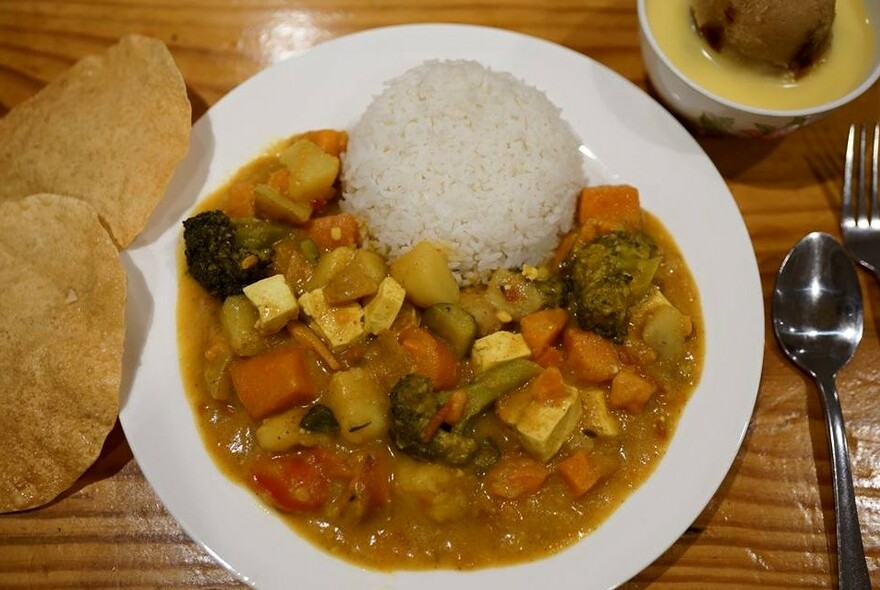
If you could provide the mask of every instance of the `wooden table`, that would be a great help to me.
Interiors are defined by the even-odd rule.
[[[237,84],[290,53],[351,32],[384,25],[419,22],[473,23],[517,30],[565,45],[603,63],[645,89],[645,74],[639,54],[635,0],[447,1],[321,0],[0,0],[0,115],[26,99],[84,55],[103,50],[123,34],[136,32],[159,37],[170,47],[189,86],[196,118]],[[756,410],[740,455],[712,502],[677,543],[624,587],[629,588],[828,588],[834,586],[834,527],[829,465],[821,405],[812,383],[784,359],[767,324],[764,369]],[[98,462],[68,495],[43,509],[0,517],[0,589],[111,587],[140,588],[241,588],[245,587],[188,538],[161,505],[133,459],[122,430],[117,425]],[[816,124],[780,140],[764,142],[699,139],[733,191],[751,235],[761,273],[766,313],[776,271],[789,246],[810,230],[837,232],[837,211],[842,172],[842,148],[848,123],[880,119],[880,86],[876,85],[857,101]],[[880,587],[880,342],[880,285],[861,274],[867,313],[863,344],[838,381],[849,433],[858,504],[873,583]]]

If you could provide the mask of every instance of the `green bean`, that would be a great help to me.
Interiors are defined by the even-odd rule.
[[[513,359],[489,368],[476,376],[474,380],[463,388],[467,396],[467,401],[459,424],[462,428],[467,422],[487,408],[502,395],[523,385],[532,379],[541,371],[541,367],[534,362],[524,359]]]

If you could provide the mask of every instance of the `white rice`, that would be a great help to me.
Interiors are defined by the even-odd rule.
[[[579,148],[582,144],[544,93],[506,73],[494,72],[473,61],[429,61],[388,82],[383,93],[374,99],[351,132],[342,167],[343,195],[341,207],[365,221],[371,240],[393,258],[424,239],[446,246],[454,273],[463,285],[486,279],[493,269],[537,265],[548,259],[560,236],[572,226],[577,196],[585,181]]]

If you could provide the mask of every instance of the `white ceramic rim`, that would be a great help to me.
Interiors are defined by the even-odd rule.
[[[126,350],[120,419],[139,466],[168,510],[195,541],[245,582],[265,590],[291,587],[326,588],[354,587],[393,590],[474,590],[490,587],[524,590],[548,583],[590,589],[612,588],[637,574],[671,545],[702,511],[728,473],[749,423],[760,381],[764,341],[763,301],[757,265],[747,230],[727,186],[698,144],[671,115],[629,81],[585,56],[552,43],[508,31],[472,26],[437,24],[380,28],[337,39],[268,68],[221,99],[193,128],[191,148],[145,231],[123,256],[129,280]],[[251,494],[222,475],[205,450],[182,389],[175,345],[176,259],[181,223],[197,200],[217,188],[228,176],[278,138],[315,127],[350,127],[385,80],[426,59],[472,58],[493,68],[511,72],[546,92],[584,141],[585,166],[594,182],[628,182],[639,187],[645,207],[660,218],[676,237],[701,290],[707,343],[704,376],[683,414],[668,451],[647,481],[597,530],[565,551],[532,563],[466,572],[447,571],[383,573],[358,567],[335,558],[305,542]]]
[[[645,8],[646,2],[651,0],[637,0],[637,9],[639,24],[644,38],[650,45],[653,51],[665,65],[671,71],[690,88],[695,92],[731,109],[754,115],[791,118],[796,117],[808,117],[829,112],[854,100],[870,88],[880,76],[880,10],[868,3],[867,7],[870,12],[873,7],[876,14],[872,14],[875,31],[875,50],[874,65],[865,78],[859,85],[848,93],[836,99],[807,108],[786,110],[787,109],[767,109],[743,104],[736,102],[714,93],[696,83],[675,65],[667,56],[655,39]]]

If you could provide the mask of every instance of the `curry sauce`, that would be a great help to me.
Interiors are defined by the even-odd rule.
[[[488,284],[463,288],[455,301],[416,305],[405,296],[385,330],[364,331],[342,344],[318,324],[318,312],[309,311],[309,293],[325,295],[332,285],[314,286],[320,263],[339,249],[365,250],[359,227],[352,242],[336,246],[314,236],[315,219],[339,217],[332,190],[303,223],[291,223],[257,204],[245,213],[283,227],[272,245],[273,260],[266,275],[281,275],[299,304],[298,314],[265,338],[256,354],[229,354],[228,322],[224,325],[224,299],[209,293],[188,271],[182,244],[179,259],[178,339],[183,380],[203,441],[216,464],[233,481],[250,488],[298,533],[322,549],[362,566],[383,570],[444,568],[471,569],[529,561],[557,552],[592,532],[651,474],[674,434],[677,421],[701,374],[704,340],[699,299],[694,281],[671,236],[657,219],[639,208],[635,227],[610,219],[579,218],[573,231],[562,238],[556,260],[539,269],[506,269]],[[651,244],[650,272],[640,295],[627,304],[625,334],[612,338],[584,328],[566,296],[566,265],[576,250],[620,232],[642,233]],[[308,386],[298,400],[262,413],[236,387],[243,362],[293,348]],[[239,211],[237,200],[284,168],[277,157],[293,140],[276,147],[242,170],[201,205],[200,211]],[[405,443],[403,404],[410,384],[422,386],[422,397],[439,396],[415,442]],[[465,310],[474,331],[462,343],[425,318],[433,305]],[[358,306],[361,314],[382,292],[362,291],[336,271],[353,300],[337,294],[328,311]],[[528,374],[468,417],[472,397],[508,378],[515,368]],[[423,361],[414,340],[454,360],[445,374]],[[578,360],[581,341],[596,345],[584,363],[608,353],[610,372],[605,376]],[[562,318],[539,347],[531,330],[535,318]],[[508,359],[485,347],[495,342],[532,343]],[[664,333],[669,324],[653,320],[663,312],[673,319],[677,334]],[[435,443],[440,438],[459,444],[453,456]],[[385,279],[394,278],[399,268],[383,260]],[[216,351],[225,349],[229,358],[218,373]],[[349,274],[362,272],[350,261],[344,266]],[[304,265],[302,256],[290,252],[318,254]],[[341,406],[362,404],[365,397],[371,400],[365,409]],[[525,420],[531,411],[539,426]]]

